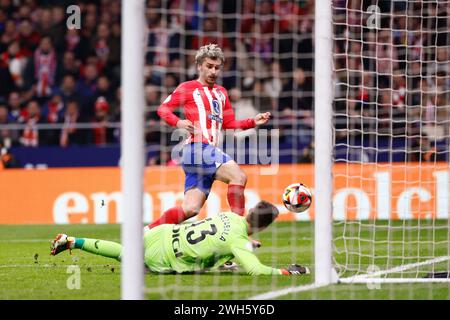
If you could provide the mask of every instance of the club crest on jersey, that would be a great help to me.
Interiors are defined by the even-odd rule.
[[[225,102],[225,97],[223,93],[219,90],[216,91],[220,99],[224,102]]]

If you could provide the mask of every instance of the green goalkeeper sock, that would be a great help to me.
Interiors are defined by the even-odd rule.
[[[121,244],[115,242],[103,240],[84,238],[75,238],[75,242],[74,247],[88,252],[106,257],[113,258],[120,261],[122,248]]]

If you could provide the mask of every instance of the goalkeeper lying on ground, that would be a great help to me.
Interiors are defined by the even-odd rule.
[[[274,221],[279,213],[276,207],[265,201],[261,201],[254,208],[250,209],[247,216],[243,217],[231,212],[223,212],[213,218],[209,218],[193,223],[175,224],[164,224],[144,232],[145,264],[152,272],[165,273],[199,272],[209,270],[217,270],[226,262],[234,258],[237,262],[249,275],[294,274],[309,274],[309,268],[293,264],[284,269],[278,269],[263,265],[253,253],[249,235],[264,229]],[[51,255],[55,255],[67,249],[78,249],[103,256],[120,260],[122,247],[120,243],[102,240],[70,237],[64,234],[58,234],[51,244]]]

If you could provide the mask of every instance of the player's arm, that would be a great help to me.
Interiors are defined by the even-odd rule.
[[[287,275],[302,274],[309,273],[309,270],[307,268],[297,265],[291,265],[285,269],[279,269],[264,265],[260,262],[258,258],[251,250],[251,243],[246,239],[243,238],[233,242],[231,250],[233,254],[239,265],[241,265],[244,269],[249,275],[274,275],[272,274]]]
[[[194,127],[190,120],[183,120],[173,113],[180,106],[184,105],[184,89],[182,85],[179,85],[176,89],[172,94],[170,94],[158,108],[157,113],[164,122],[173,127],[176,127],[186,129],[189,131],[193,131]]]
[[[250,118],[241,120],[236,120],[235,117],[234,111],[228,97],[228,95],[225,91],[225,103],[223,113],[223,129],[241,129],[245,130],[260,125],[267,123],[270,118],[270,112],[263,113],[257,114],[254,118]]]

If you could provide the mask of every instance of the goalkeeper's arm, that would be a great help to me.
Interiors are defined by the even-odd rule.
[[[282,269],[273,268],[265,265],[260,262],[257,256],[253,254],[250,250],[245,247],[235,246],[232,250],[232,252],[235,257],[237,261],[244,269],[249,275],[271,275],[275,274],[286,275],[293,275],[308,274],[310,269],[299,265],[294,264]]]

